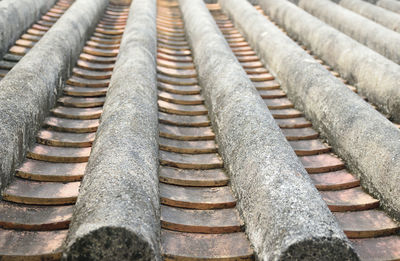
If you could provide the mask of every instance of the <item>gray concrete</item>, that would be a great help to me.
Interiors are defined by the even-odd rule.
[[[45,13],[55,4],[56,0],[4,0],[0,2],[0,60],[8,50],[15,42],[26,29],[27,29],[37,20]]]
[[[195,64],[219,147],[219,151],[224,160],[224,164],[231,179],[232,188],[238,200],[237,206],[246,225],[246,232],[254,248],[258,260],[352,260],[357,259],[349,243],[324,202],[310,180],[309,176],[286,140],[266,106],[227,44],[202,0],[180,0],[187,36],[193,51]],[[225,5],[233,5],[234,1],[226,0]]]
[[[244,0],[229,0],[230,4],[223,5],[224,9],[232,16],[238,26],[245,34],[251,45],[271,71],[276,73],[284,89],[297,108],[303,110],[307,118],[311,119],[314,127],[318,129],[329,142],[337,153],[345,160],[348,167],[361,178],[362,186],[378,198],[392,216],[400,219],[400,189],[398,185],[400,181],[400,132],[394,125],[349,89],[339,80],[318,63],[301,48],[258,12]],[[269,0],[262,0],[261,4],[274,3]],[[273,0],[280,3],[285,0]]]
[[[396,13],[390,11],[383,8],[361,0],[330,0],[335,2],[348,9],[365,17],[386,27],[397,32],[400,32],[400,15]]]
[[[258,5],[259,4],[259,0],[246,0],[253,5]]]
[[[364,17],[334,3],[329,0],[290,0],[293,2],[298,2],[298,6],[332,26],[356,40],[395,62],[399,64],[400,62],[400,52],[398,51],[400,48],[400,34],[393,31]]]
[[[324,23],[296,6],[286,1],[270,1],[261,1],[261,6],[270,17],[287,31],[291,37],[304,43],[316,54],[336,70],[351,83],[356,85],[358,92],[370,101],[378,106],[381,111],[388,115],[390,119],[400,123],[400,90],[399,86],[400,78],[400,66],[361,44],[337,30]]]
[[[35,46],[0,82],[0,144],[0,188],[4,188],[14,174],[14,170],[23,160],[26,152],[43,120],[53,106],[64,82],[75,63],[87,37],[92,31],[108,2],[107,0],[78,0],[69,9]]]
[[[114,69],[101,120],[77,201],[67,243],[67,249],[64,255],[64,260],[161,260],[159,247],[160,219],[158,181],[158,125],[156,71],[156,0],[136,0],[132,3],[126,29],[123,37],[117,62]]]
[[[366,0],[364,1],[370,2],[376,5],[391,11],[393,12],[400,13],[400,2],[396,0]]]

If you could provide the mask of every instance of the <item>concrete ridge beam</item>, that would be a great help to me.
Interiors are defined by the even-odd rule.
[[[395,12],[400,14],[400,2],[399,2],[395,0],[366,0],[378,6],[386,9],[390,11]]]
[[[289,0],[296,3],[298,6],[330,25],[370,48],[381,54],[387,58],[399,64],[400,64],[400,52],[397,51],[400,49],[400,34],[393,31],[345,8],[328,0]]]
[[[368,100],[378,106],[381,111],[389,116],[389,118],[397,122],[400,122],[400,88],[397,87],[400,80],[400,66],[354,40],[348,36],[333,28],[296,6],[286,1],[278,1],[272,5],[270,1],[263,1],[262,6],[265,11],[270,17],[284,28],[292,37],[301,41],[307,45],[311,50],[339,72],[345,78],[357,86],[357,89],[360,94],[366,96]]]
[[[318,63],[300,47],[284,34],[275,26],[253,8],[247,7],[247,12],[243,11],[247,5],[243,0],[231,0],[242,2],[235,7],[231,5],[223,5],[224,9],[229,13],[237,25],[244,33],[251,46],[281,81],[281,85],[298,108],[303,110],[307,118],[311,119],[314,125],[327,139],[335,150],[346,162],[353,171],[361,177],[362,186],[380,200],[382,204],[393,217],[400,217],[400,203],[398,199],[400,195],[400,161],[397,160],[400,154],[400,132],[396,127],[357,95],[347,88],[344,84]],[[286,2],[285,0],[260,0],[261,5],[279,6]]]
[[[2,145],[0,149],[0,188],[4,188],[13,176],[15,168],[22,162],[28,148],[33,142],[36,134],[49,110],[54,106],[57,96],[74,65],[82,49],[86,39],[94,29],[97,21],[107,5],[108,0],[77,0],[32,49],[0,82],[0,141]]]
[[[114,69],[98,129],[75,208],[63,260],[161,260],[159,243],[160,231],[160,209],[158,182],[158,120],[156,74],[156,0],[134,0],[131,5],[129,16],[121,44],[117,61]]]
[[[359,14],[396,32],[400,33],[400,15],[394,12],[387,10],[383,8],[361,0],[330,0],[335,2],[349,10]]]
[[[202,0],[179,0],[183,16],[188,39],[191,46],[198,75],[219,147],[219,151],[224,160],[224,165],[230,177],[233,190],[238,200],[237,205],[246,225],[246,232],[255,250],[258,260],[280,260],[308,258],[331,260],[336,258],[353,260],[357,258],[350,244],[312,183],[307,173],[287,141],[252,83],[232,52]],[[227,0],[226,5],[235,6],[238,2]],[[247,16],[241,9],[241,15]],[[251,4],[245,1],[252,8]]]
[[[262,1],[261,5],[267,14],[287,31],[290,36],[301,41],[305,44],[315,53],[335,69],[346,79],[357,86],[358,92],[380,108],[382,112],[388,115],[390,119],[400,123],[400,88],[397,86],[400,81],[400,66],[354,40],[348,36],[335,29],[294,5],[286,1],[277,1],[272,4],[271,1]]]
[[[0,60],[8,50],[15,42],[26,29],[27,29],[46,12],[55,4],[56,0],[17,0],[19,1],[11,0],[4,0],[0,2]]]

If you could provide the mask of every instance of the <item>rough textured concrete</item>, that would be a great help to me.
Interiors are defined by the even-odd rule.
[[[348,9],[363,16],[384,26],[388,28],[397,32],[400,32],[400,15],[396,13],[387,10],[378,6],[365,2],[361,0],[330,0],[335,2]]]
[[[399,64],[400,62],[400,52],[398,51],[400,48],[400,34],[393,31],[362,16],[355,13],[328,0],[290,0],[293,2],[298,2],[298,6],[344,33],[363,44],[395,62]]]
[[[10,180],[14,173],[15,167],[21,163],[27,150],[49,109],[53,106],[59,91],[75,63],[87,37],[94,28],[98,19],[107,5],[108,0],[78,0],[69,9],[35,46],[0,82],[0,142],[3,146],[0,146],[0,187],[3,188]]]
[[[400,2],[395,0],[366,0],[364,1],[370,2],[376,5],[391,11],[393,12],[400,13]]]
[[[357,259],[349,243],[322,199],[311,182],[307,173],[283,135],[255,88],[231,51],[202,0],[180,0],[187,34],[192,49],[197,70],[219,147],[226,168],[230,176],[233,190],[238,200],[238,207],[246,225],[246,232],[255,250],[258,260],[334,260]],[[230,5],[232,0],[227,0],[225,4]]]
[[[312,51],[318,55],[331,66],[335,68],[345,78],[351,83],[355,84],[360,94],[366,96],[371,102],[375,104],[394,121],[400,122],[400,89],[398,85],[400,81],[400,66],[361,44],[337,30],[331,27],[294,5],[286,1],[268,1],[261,1],[261,5],[267,14],[287,31],[290,36],[301,41],[307,45]]]
[[[224,9],[232,16],[238,26],[245,34],[251,45],[262,59],[277,76],[288,95],[298,108],[302,109],[307,117],[312,120],[313,124],[327,139],[335,150],[346,162],[353,171],[360,176],[363,187],[380,199],[382,204],[393,217],[400,218],[400,189],[398,185],[400,181],[400,132],[394,125],[350,90],[339,80],[318,63],[301,48],[258,12],[250,5],[243,0],[230,0],[230,4],[223,5]],[[259,2],[268,4],[268,0],[263,0]],[[279,3],[284,0],[274,0]]]
[[[76,205],[68,239],[68,247],[64,255],[64,260],[161,260],[159,245],[160,221],[158,181],[158,124],[155,58],[156,54],[156,0],[135,0],[132,4],[118,59],[114,70],[99,127]]]
[[[46,12],[55,4],[56,0],[4,0],[0,2],[0,59],[14,43],[26,29],[27,29]]]

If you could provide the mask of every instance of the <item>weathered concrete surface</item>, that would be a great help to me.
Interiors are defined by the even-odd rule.
[[[364,1],[370,2],[376,5],[391,11],[393,12],[400,13],[400,2],[399,2],[395,0],[366,0]]]
[[[59,91],[75,63],[87,37],[94,28],[98,19],[107,5],[108,0],[77,0],[60,19],[35,46],[0,82],[0,144],[0,188],[4,188],[14,173],[14,169],[23,160],[27,150],[49,109],[53,106]]]
[[[400,32],[400,15],[396,13],[392,12],[380,7],[364,1],[360,0],[330,0],[335,2],[348,9],[365,17],[386,27],[397,32]]]
[[[400,34],[393,31],[364,17],[334,3],[329,0],[289,0],[296,3],[298,1],[298,6],[332,26],[356,40],[395,62],[399,64],[400,62],[400,52],[398,51],[400,48]]]
[[[67,249],[64,255],[64,260],[161,260],[159,245],[160,219],[158,181],[158,125],[156,71],[156,0],[136,0],[132,3],[126,29],[123,37],[117,62],[114,69],[102,116],[78,198],[68,238]]]
[[[26,29],[27,29],[46,12],[55,4],[56,0],[4,0],[0,2],[0,59],[14,43]]]
[[[393,217],[400,218],[400,189],[398,185],[400,181],[400,132],[394,125],[350,90],[339,80],[319,64],[300,47],[284,34],[275,26],[243,0],[230,0],[230,4],[223,5],[224,9],[232,16],[238,26],[245,34],[251,45],[262,59],[277,76],[288,95],[298,108],[302,109],[307,117],[312,120],[313,124],[327,139],[335,150],[346,162],[349,167],[360,176],[363,187],[380,199],[382,204]],[[269,0],[260,0],[261,5],[273,3]],[[273,0],[280,3],[285,0]]]
[[[246,224],[246,232],[255,250],[258,260],[318,260],[357,259],[349,243],[322,199],[311,182],[307,173],[278,127],[263,101],[227,44],[202,0],[180,0],[187,35],[194,54],[194,59],[206,101],[225,167],[230,175],[233,189],[238,199],[238,208]],[[226,0],[225,5],[235,4],[230,0]]]
[[[261,5],[267,14],[287,31],[290,36],[303,42],[315,53],[319,56],[331,66],[335,68],[345,78],[351,83],[355,84],[360,94],[367,97],[371,102],[375,104],[394,121],[400,122],[400,66],[361,44],[349,37],[326,24],[294,5],[286,1],[261,1]]]

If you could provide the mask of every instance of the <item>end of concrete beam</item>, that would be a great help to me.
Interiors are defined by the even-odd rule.
[[[312,238],[301,241],[291,245],[281,256],[281,260],[335,260],[358,260],[358,256],[350,246],[348,243],[344,242],[342,238],[332,238],[323,237],[319,238]]]
[[[102,227],[95,229],[74,241],[63,256],[63,260],[141,260],[154,260],[154,256],[156,256],[156,252],[153,244],[150,244],[148,240],[142,236],[126,228],[106,226],[108,227]]]

